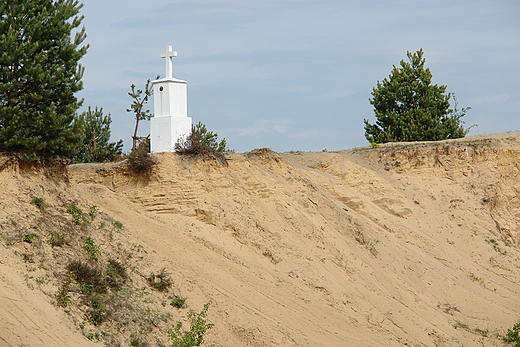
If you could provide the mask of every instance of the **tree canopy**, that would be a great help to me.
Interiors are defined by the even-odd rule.
[[[365,118],[365,138],[372,143],[411,141],[432,141],[464,137],[469,130],[464,129],[461,119],[470,107],[457,110],[455,98],[455,109],[450,109],[450,99],[453,94],[446,94],[447,85],[431,84],[432,74],[429,68],[425,68],[425,61],[422,48],[415,53],[407,52],[409,62],[401,61],[399,67],[394,66],[389,78],[378,82],[372,93],[373,98],[368,100],[373,105],[377,120],[375,124],[371,124]]]
[[[80,26],[83,16],[77,15],[82,5],[74,0],[11,0],[0,2],[0,151],[28,153],[46,157],[56,155],[72,156],[82,139],[82,133],[74,121],[76,112],[81,103],[73,94],[82,89],[83,68],[78,62],[86,53],[88,45],[80,46],[86,37],[84,28],[77,30],[73,38],[72,31]]]
[[[110,128],[112,120],[109,113],[104,116],[103,109],[96,106],[94,110],[89,106],[87,111],[81,113],[77,118],[77,122],[85,135],[72,162],[104,162],[114,160],[117,156],[122,154],[123,141],[113,142],[109,142],[111,133]]]

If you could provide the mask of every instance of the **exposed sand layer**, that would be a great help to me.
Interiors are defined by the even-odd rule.
[[[520,319],[520,132],[513,132],[431,143],[395,144],[336,152],[278,154],[266,148],[227,156],[227,166],[212,159],[189,159],[170,153],[157,154],[158,163],[150,177],[136,177],[122,164],[80,164],[54,170],[21,167],[6,158],[0,165],[0,346],[101,346],[81,336],[79,311],[57,307],[54,299],[60,283],[49,275],[52,269],[40,269],[37,262],[27,261],[27,255],[58,258],[74,251],[45,245],[37,250],[35,245],[20,240],[30,229],[45,233],[45,213],[56,216],[67,202],[99,206],[99,212],[124,224],[124,231],[94,235],[104,256],[124,258],[116,249],[143,249],[144,257],[127,259],[139,273],[147,274],[167,268],[175,283],[175,290],[187,297],[192,308],[199,310],[206,301],[211,303],[208,318],[216,326],[206,334],[206,346],[448,346],[504,346],[498,336]],[[31,202],[34,197],[44,197],[48,212],[42,211]],[[38,276],[50,276],[44,284],[34,283]],[[64,264],[57,259],[55,272],[63,272]]]

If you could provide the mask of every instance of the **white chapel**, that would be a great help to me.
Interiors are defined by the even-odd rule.
[[[153,86],[154,104],[154,117],[151,118],[150,128],[151,144],[151,153],[166,152],[173,152],[175,144],[181,136],[187,136],[191,133],[192,123],[192,119],[187,116],[187,81],[177,79],[173,77],[173,67],[172,58],[177,56],[177,52],[172,50],[172,45],[167,45],[165,52],[159,55],[166,60],[166,73],[165,78],[155,80],[151,82]]]

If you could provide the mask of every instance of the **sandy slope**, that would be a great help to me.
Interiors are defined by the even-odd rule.
[[[267,149],[229,155],[225,166],[211,159],[198,160],[184,159],[172,153],[157,154],[159,162],[150,178],[132,176],[121,164],[73,165],[68,170],[69,184],[54,178],[50,184],[41,172],[30,176],[3,165],[4,209],[1,216],[4,241],[1,247],[0,335],[9,346],[21,346],[29,324],[34,324],[28,346],[61,344],[48,342],[61,337],[82,340],[67,345],[89,345],[89,341],[74,330],[73,320],[62,318],[63,309],[54,308],[44,288],[29,289],[23,280],[26,268],[20,266],[16,253],[24,244],[8,242],[9,219],[14,214],[31,216],[37,212],[19,212],[30,208],[13,200],[39,188],[51,199],[52,194],[74,196],[99,206],[101,211],[125,224],[125,233],[118,236],[120,243],[142,247],[148,253],[141,259],[133,258],[143,273],[168,268],[175,282],[175,290],[190,298],[191,307],[198,308],[211,301],[209,317],[216,327],[207,333],[206,345],[213,346],[499,346],[504,344],[495,337],[520,319],[520,257],[519,246],[520,133],[508,133],[453,141],[343,151],[335,153],[275,153]],[[40,328],[47,321],[63,322],[56,330]],[[99,246],[109,250],[109,240]]]

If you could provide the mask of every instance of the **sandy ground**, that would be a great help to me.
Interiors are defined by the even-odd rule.
[[[125,231],[116,237],[120,244],[144,249],[146,257],[132,259],[143,274],[168,269],[175,283],[174,290],[189,298],[191,307],[199,309],[206,301],[211,303],[208,319],[216,326],[206,333],[207,346],[504,346],[498,336],[520,319],[520,199],[520,133],[516,132],[431,143],[399,144],[334,152],[307,153],[295,152],[278,154],[267,149],[228,155],[225,165],[212,159],[188,159],[169,153],[157,154],[158,162],[151,177],[135,177],[120,164],[71,165],[63,176],[41,171],[28,172],[4,162],[0,174],[3,196],[0,203],[0,346],[101,346],[86,339],[78,328],[78,320],[54,304],[56,284],[40,285],[33,280],[39,275],[37,264],[27,265],[20,258],[32,246],[19,240],[27,227],[22,220],[30,220],[40,213],[30,204],[31,196],[45,196],[51,207],[70,197],[98,206],[100,211],[123,223]],[[100,249],[108,253],[111,241],[100,238]]]

